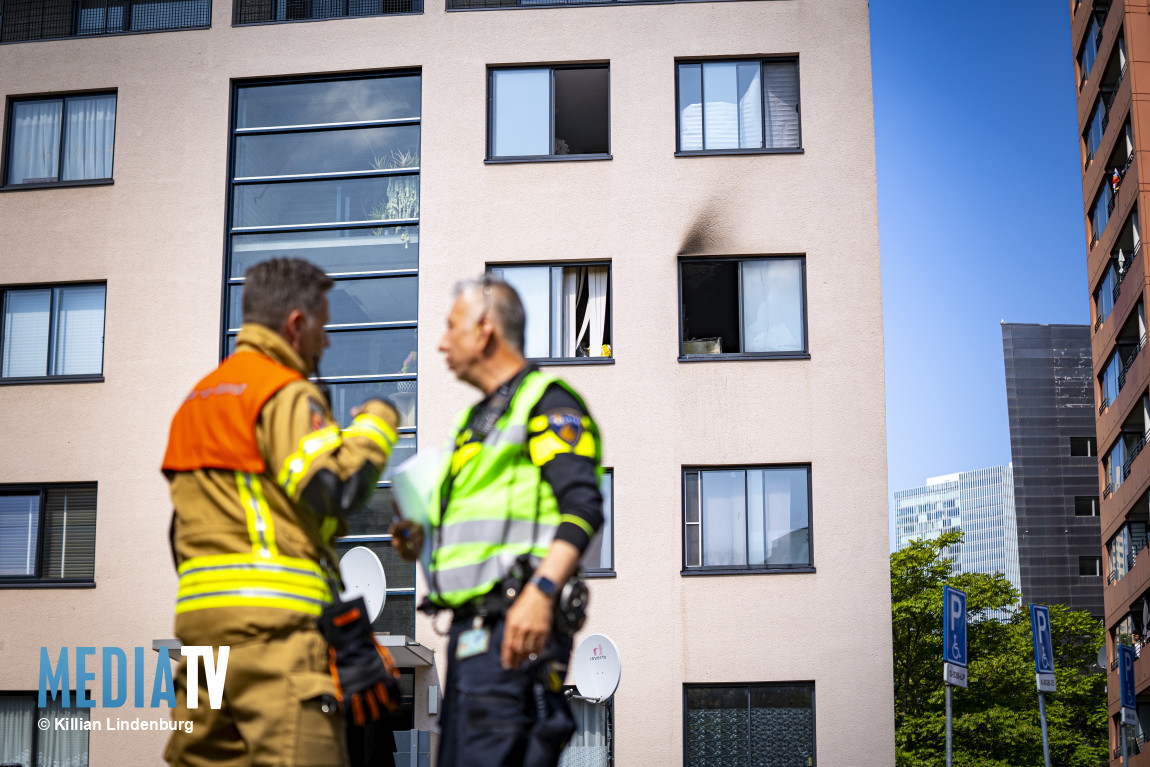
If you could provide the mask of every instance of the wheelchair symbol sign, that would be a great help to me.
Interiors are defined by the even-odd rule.
[[[944,636],[943,657],[946,662],[963,667],[967,667],[967,621],[966,596],[964,592],[949,586],[944,586],[943,600]]]

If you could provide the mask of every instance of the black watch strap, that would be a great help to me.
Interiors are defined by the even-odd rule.
[[[529,582],[534,585],[545,595],[549,598],[554,599],[557,592],[556,584],[547,577],[539,575],[533,575]]]

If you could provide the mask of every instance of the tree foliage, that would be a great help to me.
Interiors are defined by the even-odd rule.
[[[945,763],[945,700],[942,665],[943,585],[951,585],[967,593],[969,687],[953,689],[954,766],[959,767],[1016,767],[1043,763],[1029,612],[1018,607],[1020,594],[1002,574],[952,573],[952,560],[945,556],[945,548],[962,542],[962,531],[951,531],[932,541],[916,541],[891,556],[891,570],[897,767],[939,767]],[[1058,692],[1045,695],[1052,764],[1064,767],[1095,767],[1106,764],[1108,747],[1105,672],[1095,664],[1104,639],[1104,626],[1086,612],[1050,606]]]

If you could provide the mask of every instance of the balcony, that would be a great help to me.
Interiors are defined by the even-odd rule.
[[[171,0],[161,3],[148,0],[0,0],[0,42],[7,43],[120,34],[209,28],[211,21],[211,0]]]
[[[1096,320],[1091,342],[1093,360],[1100,365],[1110,354],[1119,336],[1130,335],[1127,326],[1132,316],[1132,312],[1142,299],[1144,285],[1146,280],[1144,263],[1141,254],[1142,247],[1134,226],[1134,216],[1137,212],[1136,206],[1132,208],[1131,214],[1127,215],[1108,258],[1104,260],[1093,281],[1094,291],[1092,296]],[[1106,274],[1109,269],[1114,269],[1115,276],[1107,282]],[[1122,186],[1133,185],[1132,181],[1124,180]],[[1115,291],[1118,282],[1121,286]]]
[[[423,10],[423,0],[236,0],[233,22],[236,26],[282,22],[309,21],[337,18],[413,14],[421,14]]]

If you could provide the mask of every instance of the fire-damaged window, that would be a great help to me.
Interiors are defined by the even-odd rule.
[[[526,315],[524,353],[527,358],[535,360],[579,359],[606,361],[612,359],[610,264],[605,261],[575,264],[489,265],[489,272],[492,276],[505,281],[515,288],[523,303]]]
[[[806,356],[805,258],[798,256],[708,259],[684,259],[680,261],[680,360],[730,358],[793,358]]]
[[[488,160],[600,159],[609,157],[609,70],[606,64],[590,65],[491,69],[489,75],[489,123]]]

